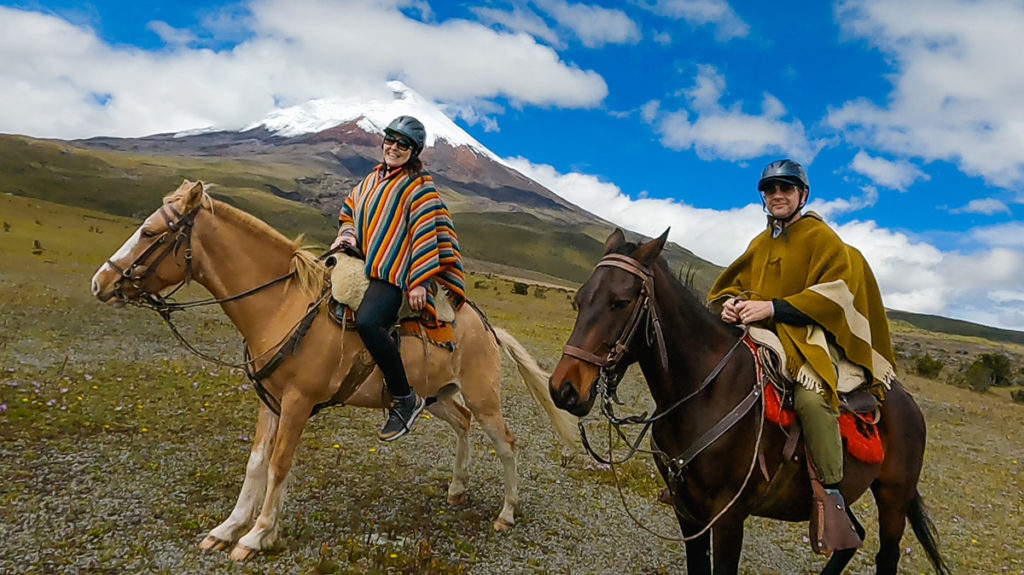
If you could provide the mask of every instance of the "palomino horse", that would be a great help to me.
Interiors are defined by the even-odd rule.
[[[208,197],[201,183],[184,181],[92,277],[92,292],[102,301],[129,303],[147,302],[158,310],[165,303],[159,293],[167,287],[193,279],[208,289],[245,339],[252,372],[262,368],[309,314],[311,321],[300,344],[262,382],[263,393],[271,398],[262,402],[241,493],[230,516],[207,535],[199,546],[204,549],[231,550],[232,559],[243,560],[275,545],[284,498],[284,487],[300,435],[315,406],[331,402],[376,409],[385,407],[380,370],[374,370],[360,387],[344,381],[356,363],[367,367],[366,352],[357,332],[341,330],[328,315],[325,305],[312,304],[322,294],[325,269],[314,257],[255,217]],[[493,528],[500,531],[512,527],[519,501],[514,438],[500,411],[500,349],[512,356],[533,397],[546,409],[566,447],[576,443],[576,431],[570,417],[554,407],[546,390],[547,375],[513,337],[499,328],[491,328],[474,306],[466,305],[457,313],[454,352],[407,337],[402,339],[402,355],[416,394],[437,399],[427,410],[450,424],[456,433],[454,469],[447,496],[449,503],[458,504],[466,500],[469,450],[468,432],[471,419],[476,417],[493,443],[504,470],[504,502]],[[285,278],[295,279],[300,289],[291,288]],[[455,400],[455,391],[461,392],[464,404]]]
[[[676,279],[660,256],[667,234],[640,245],[628,243],[618,229],[606,240],[605,255],[577,294],[578,316],[561,360],[553,371],[549,390],[557,406],[581,417],[590,411],[600,390],[606,403],[628,365],[638,361],[657,408],[649,419],[656,464],[670,489],[686,547],[687,574],[696,575],[713,572],[720,575],[737,573],[746,517],[753,515],[789,521],[808,521],[811,508],[811,489],[806,464],[782,457],[787,435],[778,425],[764,425],[755,358],[739,340],[739,330],[722,322]],[[897,383],[887,394],[878,423],[885,453],[882,464],[865,464],[847,455],[841,493],[851,504],[870,487],[879,509],[880,548],[875,558],[877,573],[894,575],[901,552],[900,543],[907,519],[937,572],[949,573],[939,553],[933,526],[926,514],[917,488],[925,444],[925,423],[919,409],[907,391]],[[823,573],[841,573],[856,550],[834,552]],[[764,473],[754,471],[759,454],[764,457]]]

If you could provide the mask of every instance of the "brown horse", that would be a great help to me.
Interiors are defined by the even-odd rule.
[[[791,460],[782,458],[787,435],[778,425],[764,425],[755,360],[739,339],[740,330],[721,321],[675,278],[660,255],[668,233],[641,245],[626,242],[623,233],[618,229],[606,240],[604,257],[577,293],[578,316],[561,360],[553,371],[549,391],[558,406],[578,416],[587,415],[600,392],[606,402],[628,365],[638,361],[657,408],[649,420],[656,463],[670,491],[686,545],[687,574],[694,575],[712,573],[720,574],[737,574],[745,519],[751,515],[790,521],[808,521],[811,508],[811,486],[800,446]],[[879,509],[880,548],[875,558],[877,573],[895,574],[901,551],[900,544],[907,519],[938,573],[949,573],[939,553],[934,528],[925,512],[917,487],[926,442],[923,416],[908,392],[897,383],[882,404],[879,428],[886,456],[881,464],[866,464],[847,455],[841,493],[851,504],[870,487]],[[834,552],[823,573],[841,573],[856,549]],[[763,456],[765,473],[755,471],[759,454]],[[851,515],[862,538],[864,530]]]
[[[375,369],[358,387],[345,379],[358,365],[367,366],[366,351],[357,333],[340,329],[317,299],[324,291],[325,268],[313,256],[255,217],[209,197],[200,183],[183,182],[94,275],[91,290],[100,300],[127,303],[147,302],[160,310],[160,291],[193,278],[211,292],[245,340],[253,372],[265,366],[307,316],[312,320],[300,342],[261,383],[267,398],[259,408],[257,425],[241,491],[231,515],[204,538],[201,549],[230,549],[232,559],[244,560],[275,545],[279,535],[279,517],[284,501],[284,487],[300,435],[315,405],[335,403],[372,408],[386,407],[380,371]],[[466,305],[457,313],[454,352],[409,336],[402,339],[401,353],[416,394],[437,400],[426,409],[451,425],[456,435],[453,477],[447,493],[448,503],[457,504],[466,500],[469,456],[468,430],[472,417],[478,420],[493,443],[504,470],[504,502],[493,526],[497,531],[512,527],[519,501],[514,438],[501,413],[500,392],[501,349],[512,356],[532,395],[546,410],[566,447],[576,443],[576,431],[569,416],[555,408],[546,390],[547,375],[513,337],[500,328],[491,328],[474,306]],[[455,400],[456,391],[461,392],[463,403]]]

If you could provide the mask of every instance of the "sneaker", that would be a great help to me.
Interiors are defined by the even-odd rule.
[[[384,441],[391,441],[399,438],[408,432],[416,418],[425,407],[425,400],[412,393],[407,396],[394,399],[389,410],[388,418],[378,433],[378,438]]]

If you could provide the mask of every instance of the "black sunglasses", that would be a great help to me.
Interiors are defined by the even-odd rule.
[[[391,135],[385,135],[383,141],[383,145],[396,145],[400,151],[406,151],[410,150],[414,146],[411,142],[405,139],[397,138]]]

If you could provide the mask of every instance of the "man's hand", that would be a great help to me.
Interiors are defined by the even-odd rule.
[[[771,304],[771,301],[763,302],[759,302],[748,300],[734,300],[732,307],[732,312],[733,318],[729,323],[741,323],[745,325],[749,325],[754,322],[770,318],[775,311]],[[722,318],[725,319],[725,308],[723,305],[722,312]]]
[[[343,244],[346,244],[352,248],[356,248],[356,240],[351,235],[345,234],[337,237],[331,245],[329,249],[333,250],[339,247]]]
[[[409,290],[408,295],[408,299],[410,307],[413,311],[418,311],[422,310],[426,303],[427,290],[424,286],[420,285]]]

